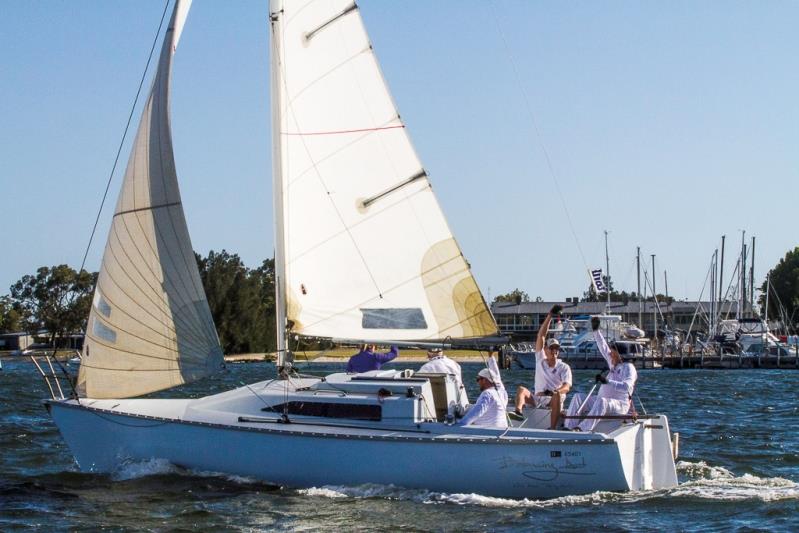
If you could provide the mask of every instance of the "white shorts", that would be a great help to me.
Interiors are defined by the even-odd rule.
[[[536,408],[550,408],[551,396],[539,396],[533,395],[533,403]],[[562,411],[565,400],[566,395],[562,393],[561,398],[561,409]]]

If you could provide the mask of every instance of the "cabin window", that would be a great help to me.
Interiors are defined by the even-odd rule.
[[[378,405],[347,403],[313,402],[299,401],[291,401],[286,403],[277,405],[273,407],[266,407],[261,409],[264,411],[297,415],[359,420],[378,421],[382,420],[382,407]]]

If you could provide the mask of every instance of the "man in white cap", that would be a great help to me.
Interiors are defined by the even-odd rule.
[[[428,360],[419,370],[420,373],[445,373],[454,375],[459,389],[463,387],[462,378],[462,372],[459,364],[446,356],[441,348],[432,348],[426,352]]]
[[[544,349],[546,337],[552,317],[560,313],[562,307],[556,304],[545,318],[540,327],[536,340],[535,394],[533,394],[526,388],[522,386],[517,387],[515,410],[510,416],[515,419],[524,420],[523,409],[525,405],[532,405],[542,408],[550,407],[551,412],[550,423],[550,429],[556,429],[566,397],[572,385],[572,373],[570,367],[558,358],[560,347],[559,341],[553,338],[546,340],[546,349]]]
[[[506,408],[508,401],[508,396],[501,379],[498,365],[494,356],[489,353],[488,368],[481,369],[476,379],[482,392],[474,405],[469,409],[464,417],[460,420],[459,425],[463,426],[474,425],[472,426],[499,428],[504,429],[508,427]]]
[[[599,328],[600,322],[598,317],[592,317],[592,327],[598,348],[609,367],[609,373],[606,378],[602,373],[596,375],[596,382],[602,384],[597,395],[586,400],[582,394],[575,394],[569,406],[568,416],[579,416],[584,414],[588,417],[582,420],[578,418],[571,418],[566,420],[566,427],[577,430],[586,431],[592,431],[596,425],[601,419],[595,417],[610,415],[625,415],[630,412],[632,396],[637,377],[637,371],[632,363],[624,361],[614,343],[608,344]],[[583,412],[588,409],[587,413],[578,413],[584,402]]]
[[[432,348],[427,351],[428,361],[417,371],[420,373],[440,373],[449,374],[454,376],[458,397],[458,404],[464,408],[468,405],[468,397],[462,379],[462,375],[461,366],[455,361],[446,356],[441,348]]]

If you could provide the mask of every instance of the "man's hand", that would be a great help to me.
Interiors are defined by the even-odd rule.
[[[595,331],[599,329],[600,323],[600,319],[597,317],[592,317],[591,320],[591,326],[593,331]]]
[[[550,314],[553,316],[560,315],[561,312],[563,308],[560,304],[555,304],[551,309]]]
[[[595,376],[595,381],[598,383],[607,384],[608,382],[607,378],[601,373],[600,373]]]

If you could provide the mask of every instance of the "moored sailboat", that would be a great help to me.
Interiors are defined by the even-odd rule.
[[[292,487],[377,483],[441,491],[519,498],[668,487],[677,484],[668,421],[664,415],[602,420],[595,432],[571,433],[546,430],[539,412],[517,427],[491,428],[453,425],[459,413],[459,392],[451,375],[392,370],[311,378],[295,373],[288,341],[295,336],[483,348],[497,342],[495,322],[444,217],[383,78],[356,5],[350,1],[271,2],[276,287],[279,377],[199,399],[143,399],[135,397],[200,379],[221,368],[222,356],[191,252],[172,155],[169,110],[170,67],[189,5],[178,0],[167,32],[150,97],[145,107],[115,212],[89,321],[75,397],[49,400],[47,406],[82,470],[107,472],[131,460],[163,459],[187,468],[249,476]]]

